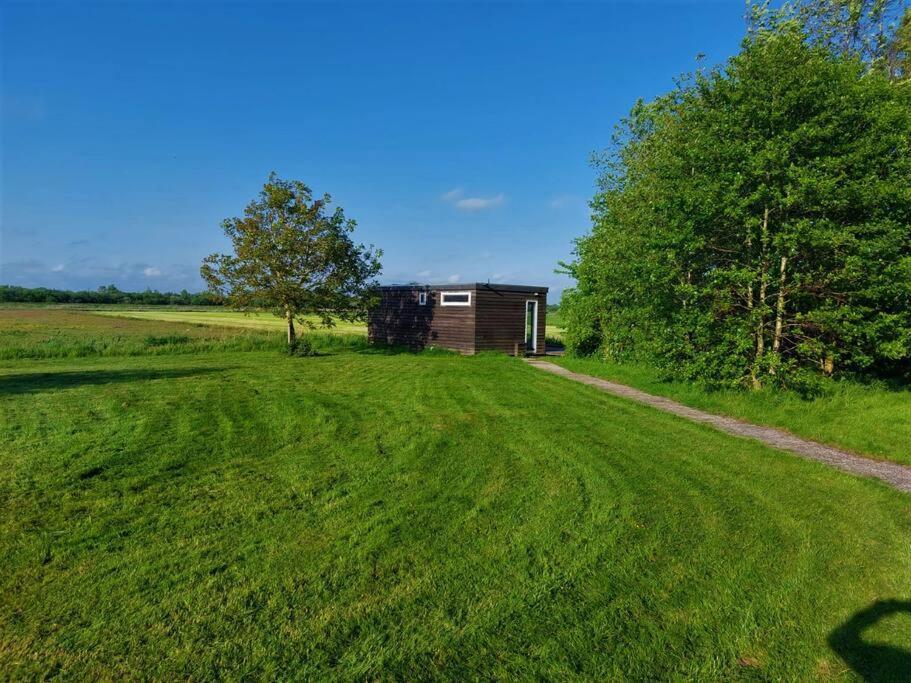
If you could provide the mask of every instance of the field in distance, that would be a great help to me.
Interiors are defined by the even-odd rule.
[[[99,315],[168,322],[264,330],[286,330],[286,321],[271,313],[259,311],[245,312],[217,309],[176,310],[166,307],[159,308],[127,309],[95,309],[93,312]],[[338,321],[329,331],[342,334],[366,334],[366,323]],[[315,324],[319,323],[316,316],[303,316]]]
[[[220,309],[210,310],[203,309],[185,310],[177,310],[166,307],[159,308],[129,309],[118,308],[105,310],[99,309],[97,313],[104,315],[150,320],[236,327],[252,329],[268,329],[285,330],[285,321],[270,313],[253,311],[248,313]],[[366,324],[362,322],[353,322],[338,321],[329,331],[346,334],[366,334]],[[548,311],[547,316],[546,334],[548,338],[559,340],[563,334],[558,312]],[[315,323],[319,322],[315,316],[304,316]]]

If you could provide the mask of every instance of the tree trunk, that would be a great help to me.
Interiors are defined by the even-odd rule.
[[[751,375],[753,389],[761,389],[761,382],[759,378],[759,371],[765,352],[764,332],[765,328],[765,302],[768,285],[768,248],[769,238],[768,234],[769,210],[767,206],[764,210],[761,232],[761,260],[760,283],[758,297],[759,314],[755,329],[755,357]]]
[[[753,281],[752,279],[747,283],[746,292],[746,304],[748,311],[752,312],[754,307],[753,294]],[[752,237],[748,228],[745,242],[746,246],[745,262],[748,264],[752,261]]]
[[[293,346],[296,338],[296,334],[293,319],[292,313],[290,309],[286,309],[287,331],[287,338],[289,347]]]
[[[826,376],[831,376],[834,372],[834,366],[835,362],[834,357],[828,350],[825,354],[822,365],[822,370]]]
[[[780,351],[785,305],[785,292],[786,272],[788,257],[782,256],[780,262],[779,288],[777,296],[773,344],[772,350],[776,355]],[[774,365],[770,370],[771,374],[776,374]]]

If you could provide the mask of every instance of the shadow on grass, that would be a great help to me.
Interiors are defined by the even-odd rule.
[[[874,602],[871,606],[859,611],[830,634],[828,641],[833,650],[860,676],[866,681],[874,682],[885,681],[904,681],[911,680],[911,649],[864,641],[863,632],[884,618],[897,614],[905,613],[911,617],[911,600],[886,600]]]
[[[229,369],[221,367],[207,368],[144,370],[114,370],[72,371],[48,373],[23,373],[0,376],[0,396],[30,393],[72,388],[83,386],[160,379],[169,379],[209,374]]]
[[[357,350],[357,353],[371,355],[398,355],[447,356],[458,355],[458,352],[452,350],[439,347],[416,348],[407,346],[393,345],[388,345],[380,343],[374,343]]]

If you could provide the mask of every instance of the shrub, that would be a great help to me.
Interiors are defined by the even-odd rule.
[[[154,347],[174,345],[187,344],[191,341],[190,336],[182,335],[169,334],[171,335],[158,336],[150,335],[145,338],[144,342],[147,347]]]
[[[296,337],[288,347],[288,352],[290,356],[305,357],[315,356],[319,354],[307,336],[303,336],[301,337]]]

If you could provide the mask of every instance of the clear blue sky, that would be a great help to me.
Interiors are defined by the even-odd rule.
[[[572,239],[589,231],[588,200],[595,189],[590,154],[608,145],[613,127],[639,97],[650,98],[671,88],[674,76],[693,69],[700,52],[714,65],[736,52],[743,33],[743,1],[472,4],[359,2],[354,4],[151,3],[3,3],[2,12],[2,211],[0,229],[0,283],[88,289],[113,282],[123,289],[201,289],[198,267],[205,254],[226,248],[219,221],[240,214],[271,171],[305,181],[316,193],[329,192],[359,224],[358,237],[385,250],[383,281],[498,281],[552,286],[552,302],[569,281],[553,272],[558,261],[571,256]]]

